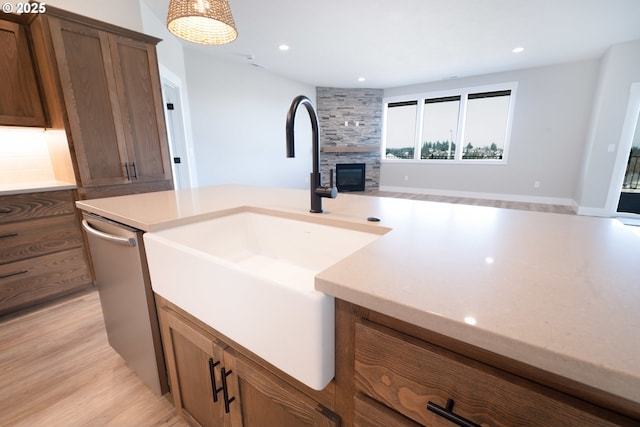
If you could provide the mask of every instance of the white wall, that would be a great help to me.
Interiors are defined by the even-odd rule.
[[[106,22],[136,31],[143,31],[140,7],[138,1],[126,0],[102,0],[98,1],[94,0],[48,0],[43,3],[82,15]],[[18,2],[11,0],[12,4]]]
[[[295,188],[308,188],[308,175],[311,170],[311,140],[310,123],[305,108],[299,109],[296,120],[296,158],[286,159],[285,123],[289,105],[295,96],[303,94],[315,101],[315,88],[279,77],[249,64],[227,62],[191,49],[185,49],[185,55],[195,153],[197,164],[199,186],[229,183]]]
[[[387,163],[381,164],[381,188],[405,191],[439,194],[484,196],[501,199],[566,204],[572,203],[581,166],[600,61],[591,60],[545,67],[513,71],[480,76],[397,88],[385,89],[385,97],[455,88],[518,81],[508,161],[507,165]],[[540,182],[540,188],[534,188],[534,181]]]
[[[583,214],[608,216],[614,213],[607,210],[607,198],[617,196],[609,192],[619,192],[619,189],[613,189],[610,185],[611,181],[617,178],[613,174],[621,135],[632,83],[640,81],[640,40],[632,42],[616,45],[610,48],[603,58],[597,85],[597,90],[588,138],[588,143],[582,170],[576,191],[576,199],[580,207],[578,212]],[[609,145],[614,145],[614,150],[609,152]]]
[[[140,1],[141,16],[144,33],[154,36],[163,40],[157,45],[157,49],[158,62],[164,66],[177,76],[184,82],[186,81],[186,71],[184,61],[184,56],[182,43],[166,29],[166,23],[160,20],[146,4],[144,1]]]
[[[169,32],[164,21],[158,18],[144,1],[140,0],[140,6],[142,17],[144,32],[161,39],[156,48],[161,78],[170,80],[170,86],[179,88],[181,100],[179,104],[182,109],[183,126],[181,131],[175,133],[184,135],[184,150],[186,154],[189,167],[189,181],[191,186],[197,186],[196,163],[193,148],[193,138],[190,114],[190,106],[188,94],[188,85],[185,64],[183,43],[174,35]]]
[[[51,163],[43,129],[25,127],[24,128],[0,126],[0,185],[54,180],[54,172]]]

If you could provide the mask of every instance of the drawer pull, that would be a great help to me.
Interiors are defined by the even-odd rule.
[[[223,397],[224,399],[225,413],[230,413],[230,403],[234,401],[236,397],[229,397],[228,387],[227,382],[227,378],[232,372],[232,370],[226,371],[226,368],[221,368],[222,385]]]
[[[22,271],[20,271],[0,276],[0,279],[3,279],[11,277],[28,273],[27,269]]]
[[[431,411],[440,416],[457,425],[461,427],[481,427],[480,425],[468,420],[460,415],[453,413],[454,400],[448,398],[445,409],[442,407],[430,401],[428,402],[427,406],[427,410]]]
[[[10,233],[8,234],[0,235],[0,239],[6,238],[17,237],[18,235],[18,233]]]
[[[212,358],[209,358],[209,362],[210,378],[212,387],[212,391],[213,403],[218,402],[218,392],[222,390],[222,388],[218,388],[216,382],[214,370],[216,366],[220,364],[220,361],[214,362]]]

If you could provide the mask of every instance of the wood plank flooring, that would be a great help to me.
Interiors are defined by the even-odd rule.
[[[148,426],[189,426],[184,420],[178,417],[170,401],[166,398],[155,395],[125,364],[123,359],[108,345],[97,290],[92,290],[50,305],[16,314],[0,317],[0,426],[86,427],[91,426],[143,427]]]
[[[573,207],[564,205],[556,205],[535,203],[508,201],[446,196],[394,192],[386,191],[366,191],[364,192],[355,192],[349,194],[357,194],[384,197],[405,198],[415,200],[419,200],[459,204],[464,204],[493,207],[510,209],[567,214],[575,215],[576,213]]]

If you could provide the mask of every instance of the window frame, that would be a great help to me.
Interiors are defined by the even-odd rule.
[[[383,119],[381,153],[381,161],[391,163],[459,164],[469,164],[506,165],[508,161],[511,139],[512,127],[518,83],[514,82],[507,82],[498,84],[475,86],[445,90],[414,93],[383,98]],[[504,146],[502,159],[463,159],[464,139],[467,104],[470,95],[492,92],[501,92],[510,91],[510,96],[505,132]],[[425,101],[431,99],[455,97],[460,95],[460,107],[458,113],[458,121],[455,142],[456,149],[453,159],[421,159],[420,154],[422,146],[423,121]],[[387,117],[387,112],[390,104],[411,102],[416,100],[416,116],[414,134],[414,159],[386,159]]]

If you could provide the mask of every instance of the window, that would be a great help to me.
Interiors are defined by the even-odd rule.
[[[455,157],[455,144],[457,133],[460,104],[460,96],[426,99],[425,98],[423,112],[422,141],[420,159],[444,159],[453,160]]]
[[[506,163],[511,119],[517,83],[511,83],[498,86],[461,89],[456,91],[413,95],[386,99],[384,146],[385,158],[389,160],[448,161],[452,163],[475,161],[489,163]]]
[[[466,114],[464,146],[462,159],[502,159],[505,147],[507,123],[511,91],[502,91],[470,94],[468,97]]]
[[[417,101],[410,101],[406,102],[389,103],[387,106],[386,147],[386,154],[387,158],[396,159],[413,159],[414,157]]]

